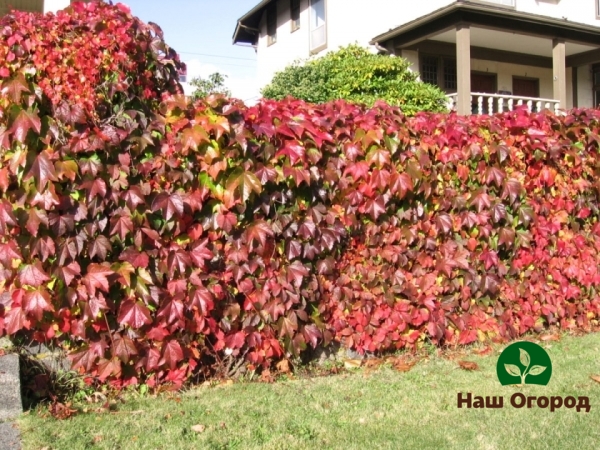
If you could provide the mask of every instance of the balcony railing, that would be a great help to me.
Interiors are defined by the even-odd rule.
[[[525,105],[529,111],[538,112],[544,109],[549,109],[558,115],[560,104],[559,100],[501,94],[479,93],[471,93],[472,114],[482,115],[510,111],[514,110],[517,106]],[[457,93],[447,95],[448,101],[448,108],[452,111],[456,106]]]

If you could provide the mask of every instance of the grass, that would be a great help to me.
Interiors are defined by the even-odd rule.
[[[589,376],[600,373],[600,332],[578,337],[565,336],[558,342],[543,342],[553,362],[553,375],[548,386],[501,386],[497,379],[495,367],[502,346],[495,346],[491,354],[479,356],[474,353],[453,354],[452,360],[432,355],[418,363],[408,372],[398,372],[386,366],[370,372],[360,368],[356,373],[316,378],[279,381],[273,384],[241,383],[216,387],[200,387],[173,396],[145,397],[131,394],[118,411],[99,414],[81,414],[65,421],[42,417],[33,410],[19,419],[24,449],[257,449],[529,449],[598,449],[600,438],[600,385]],[[510,395],[517,391],[536,396],[589,396],[591,405],[589,413],[563,408],[553,412],[548,409],[514,409],[509,402]],[[486,396],[504,396],[505,407],[501,409],[457,409],[457,392]],[[478,363],[480,370],[468,371],[460,369],[457,360],[466,359]],[[202,433],[191,431],[193,425],[203,425]]]

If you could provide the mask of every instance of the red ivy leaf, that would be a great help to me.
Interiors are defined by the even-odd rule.
[[[147,268],[149,263],[149,259],[148,255],[144,252],[138,252],[133,248],[129,247],[119,256],[119,260],[128,262],[136,268]]]
[[[246,240],[250,245],[254,241],[259,241],[260,245],[264,247],[268,236],[273,236],[274,234],[270,225],[263,220],[258,220],[249,225],[246,229]]]
[[[289,266],[287,270],[287,280],[294,283],[298,289],[302,284],[303,278],[309,275],[308,269],[299,261],[293,261]]]
[[[501,196],[503,199],[509,196],[510,203],[511,205],[517,200],[520,195],[523,188],[521,184],[518,180],[514,179],[508,179],[504,184],[503,190]]]
[[[183,352],[181,347],[178,341],[174,340],[170,340],[163,345],[161,362],[160,360],[159,365],[166,363],[172,371],[174,370],[179,362],[183,360]]]
[[[20,269],[19,274],[19,280],[22,285],[26,285],[34,287],[38,287],[47,281],[51,279],[44,270],[42,266],[41,262],[38,261],[33,264],[24,266]]]
[[[23,306],[26,312],[30,313],[39,321],[41,320],[44,311],[53,311],[54,309],[51,303],[50,296],[46,290],[42,288],[39,288],[33,291],[28,291],[25,295],[23,301]]]
[[[491,201],[488,194],[482,189],[478,189],[473,196],[471,200],[470,204],[476,208],[479,213],[486,208],[489,208],[491,204]]]
[[[204,239],[203,241],[196,242],[189,253],[190,258],[196,267],[203,268],[205,264],[205,261],[210,261],[214,256],[212,252],[207,248],[208,239]]]
[[[441,213],[437,215],[436,220],[436,224],[439,230],[440,230],[445,234],[446,234],[452,230],[453,228],[452,218],[448,214],[444,213]]]
[[[22,110],[15,119],[10,130],[16,140],[22,143],[24,143],[25,140],[29,131],[32,129],[38,134],[40,133],[41,129],[41,122],[37,112],[31,111]]]
[[[240,197],[244,203],[247,201],[252,193],[255,192],[258,196],[262,191],[262,184],[255,174],[249,171],[243,171],[243,169],[239,169],[234,171],[227,181],[226,185],[227,191],[233,194],[237,194],[239,199]]]
[[[70,285],[73,279],[81,274],[81,270],[79,264],[75,261],[65,266],[59,266],[55,271],[55,275],[62,279],[65,283],[66,287]]]
[[[109,283],[107,277],[115,273],[107,266],[92,263],[88,267],[87,272],[82,281],[87,288],[89,296],[94,296],[97,289],[99,289],[105,292],[109,292]]]
[[[394,194],[398,193],[400,199],[405,198],[406,194],[413,191],[414,185],[411,177],[406,173],[398,173],[396,172],[391,175],[389,188],[391,193]]]
[[[140,329],[143,325],[151,323],[150,312],[146,306],[142,302],[130,300],[127,300],[120,305],[118,320],[121,325],[128,325],[135,329]]]
[[[504,172],[499,168],[494,166],[490,166],[487,170],[485,176],[485,181],[488,186],[494,183],[497,187],[501,187],[505,176]]]
[[[190,294],[189,299],[188,308],[197,310],[201,312],[203,316],[207,316],[214,308],[214,303],[212,294],[204,287],[200,286],[193,288]]]
[[[182,197],[176,193],[170,194],[162,192],[154,200],[151,207],[153,212],[160,210],[162,211],[167,221],[175,216],[179,217],[183,214],[184,208],[184,203]]]
[[[137,355],[138,353],[136,346],[132,339],[127,336],[122,336],[118,334],[113,337],[113,355],[116,355],[123,363],[127,364],[129,361],[132,355]]]
[[[245,336],[244,332],[240,331],[238,332],[233,334],[226,337],[225,340],[225,344],[227,348],[234,349],[242,348],[245,343]]]
[[[6,200],[2,200],[0,203],[0,234],[6,235],[9,231],[7,225],[17,226],[16,218],[13,213],[13,209],[11,204]]]

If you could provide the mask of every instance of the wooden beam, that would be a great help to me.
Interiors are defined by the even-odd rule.
[[[566,57],[566,63],[567,67],[572,67],[581,66],[592,63],[600,61],[600,48],[572,55]]]
[[[456,44],[457,66],[457,113],[463,115],[471,115],[471,66],[470,43],[470,24],[458,24],[456,28]]]
[[[572,80],[573,102],[573,108],[577,108],[578,106],[578,67],[576,66],[571,67],[572,73]]]
[[[552,58],[515,52],[499,50],[482,47],[471,46],[470,50],[472,59],[501,62],[552,69]],[[443,56],[456,57],[456,44],[432,40],[428,40],[403,48],[403,50],[415,50],[420,52]]]
[[[564,39],[554,38],[552,44],[553,74],[553,96],[555,100],[559,100],[561,109],[566,109],[567,105],[566,76],[566,47]]]

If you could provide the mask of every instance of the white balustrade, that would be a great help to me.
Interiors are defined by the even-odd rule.
[[[482,93],[475,92],[471,94],[471,103],[473,106],[473,114],[483,115],[484,114],[492,114],[501,112],[512,111],[519,106],[525,105],[529,111],[539,112],[546,108],[557,114],[559,113],[560,103],[558,100],[500,94]],[[450,110],[455,109],[457,100],[457,93],[447,95],[448,100],[447,105]]]

